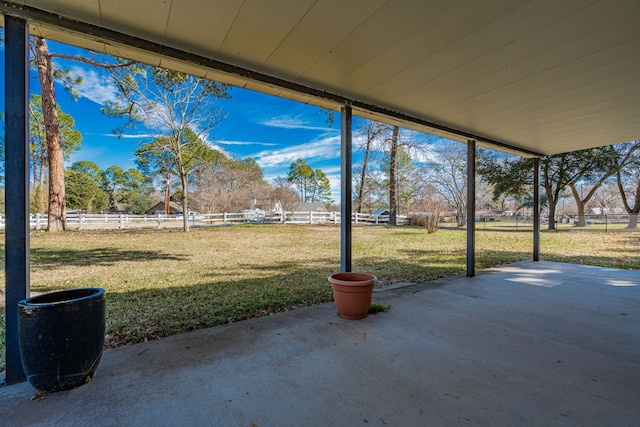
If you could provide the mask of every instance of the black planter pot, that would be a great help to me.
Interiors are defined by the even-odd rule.
[[[73,388],[90,381],[97,368],[103,351],[105,330],[105,290],[98,288],[83,288],[44,294],[23,300],[19,302],[19,344],[23,366],[27,379],[33,387],[44,392],[54,392]]]

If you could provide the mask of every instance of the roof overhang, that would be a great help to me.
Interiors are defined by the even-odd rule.
[[[640,138],[640,2],[634,0],[570,1],[463,0],[459,1],[310,0],[255,2],[236,0],[109,1],[101,0],[60,0],[0,1],[0,12],[27,19],[32,34],[85,48],[172,69],[330,109],[350,104],[358,115],[461,141],[473,139],[480,145],[528,156],[540,156],[611,144]]]

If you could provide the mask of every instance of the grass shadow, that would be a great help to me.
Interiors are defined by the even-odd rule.
[[[61,249],[57,250],[51,249],[31,248],[32,269],[47,269],[60,266],[107,266],[126,261],[153,261],[157,260],[180,261],[188,259],[189,257],[172,254],[168,254],[155,250],[129,250],[112,247],[105,247],[80,250],[70,249]]]

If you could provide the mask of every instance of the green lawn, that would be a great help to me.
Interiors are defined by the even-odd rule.
[[[79,287],[104,287],[107,293],[107,347],[113,347],[259,316],[331,300],[331,289],[326,277],[339,269],[339,226],[247,225],[194,229],[188,234],[170,230],[81,231],[49,234],[35,231],[31,236],[31,291],[43,292]],[[423,283],[445,276],[465,273],[465,230],[443,229],[429,236],[422,228],[405,227],[361,226],[353,229],[353,270],[374,273],[385,283],[404,281]],[[640,268],[640,233],[599,233],[575,232],[542,232],[542,257],[546,260],[635,269]],[[479,229],[477,233],[477,269],[531,258],[532,236],[530,232],[491,231]],[[0,323],[0,351],[4,352],[4,324]],[[0,357],[0,371],[5,363]]]

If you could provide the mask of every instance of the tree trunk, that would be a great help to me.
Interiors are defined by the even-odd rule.
[[[182,187],[182,194],[181,201],[182,199],[183,217],[183,232],[189,232],[188,204],[187,185],[187,175],[181,167],[180,170],[180,175]]]
[[[557,199],[554,195],[553,188],[549,185],[544,184],[544,187],[547,194],[548,199],[549,221],[548,226],[548,230],[556,230],[555,215]]]
[[[45,124],[49,169],[48,177],[49,181],[48,224],[47,231],[57,231],[66,229],[65,185],[64,180],[64,161],[54,89],[54,81],[51,60],[45,39],[34,37],[37,65],[42,97],[42,108]]]
[[[399,141],[399,126],[394,126],[391,140],[390,157],[389,187],[389,225],[397,225],[398,195],[397,181],[398,165],[397,153]]]
[[[577,189],[574,184],[570,184],[571,191],[573,193],[577,208],[578,218],[578,222],[575,226],[582,227],[586,227],[585,205],[586,203],[581,199]]]
[[[359,187],[357,192],[356,205],[356,213],[362,213],[363,204],[364,192],[366,177],[366,173],[369,161],[369,159],[374,138],[380,133],[374,129],[375,124],[372,121],[367,128],[367,139],[364,157],[363,161],[363,165],[360,178]]]
[[[464,205],[459,204],[457,210],[457,222],[458,227],[464,227],[466,224],[467,219],[466,216],[466,210]]]
[[[556,230],[556,225],[555,216],[556,206],[555,204],[550,202],[548,207],[549,211],[549,222],[548,229],[551,230]]]
[[[634,200],[634,205],[632,208],[629,204],[629,201],[623,185],[620,171],[618,171],[616,175],[617,179],[617,184],[625,209],[629,215],[629,219],[627,229],[638,229],[638,215],[640,212],[640,177],[637,181],[637,183]]]

